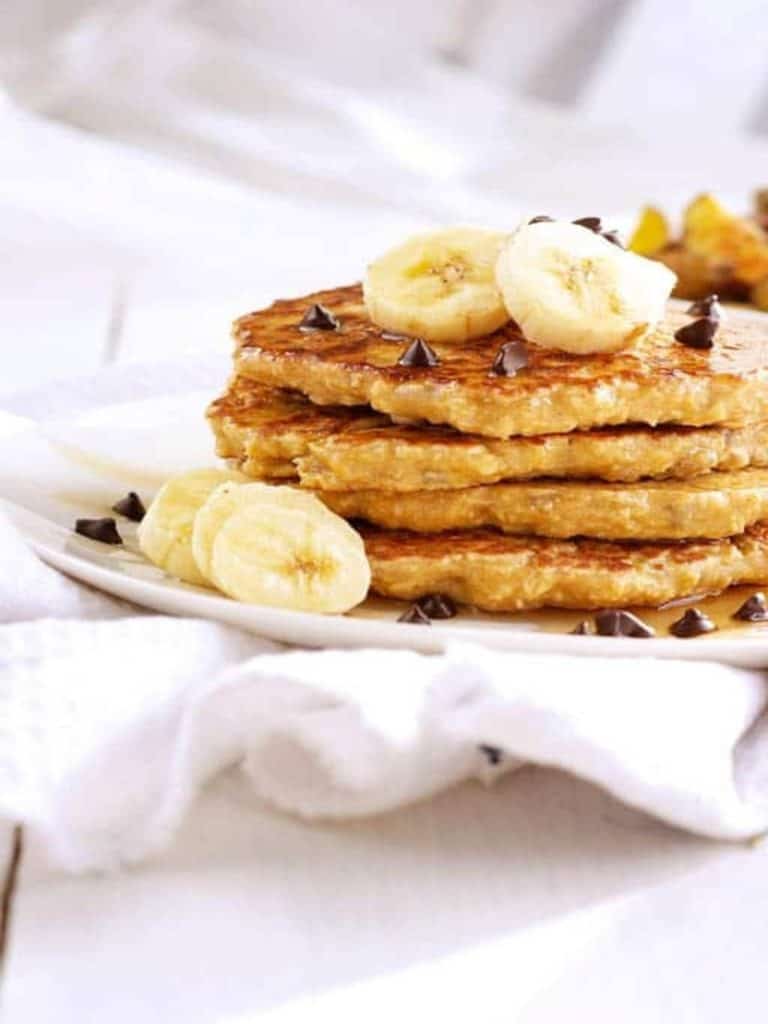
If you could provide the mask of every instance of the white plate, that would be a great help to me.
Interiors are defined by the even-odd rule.
[[[373,599],[349,616],[322,616],[243,604],[207,590],[178,582],[145,561],[136,548],[134,525],[121,519],[119,528],[125,539],[124,547],[109,547],[76,535],[72,530],[75,517],[107,515],[112,504],[129,490],[138,490],[146,501],[167,476],[184,469],[214,463],[211,440],[201,413],[211,395],[195,393],[104,407],[66,422],[54,422],[8,437],[0,448],[0,491],[18,528],[46,562],[103,590],[161,612],[219,620],[280,641],[309,646],[357,646],[406,647],[423,651],[437,651],[450,641],[471,641],[502,649],[593,655],[713,659],[754,667],[768,664],[768,628],[756,626],[683,641],[664,635],[649,640],[571,636],[567,631],[580,619],[579,613],[492,615],[464,611],[456,618],[427,627],[396,623],[403,604]],[[735,608],[741,596],[734,593],[728,598]],[[667,612],[666,621],[680,613]]]

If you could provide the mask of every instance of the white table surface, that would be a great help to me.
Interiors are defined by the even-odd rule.
[[[50,871],[42,851],[30,841],[16,904],[2,1018],[10,1024],[246,1021],[270,1009],[276,1020],[319,1020],[324,1010],[338,1021],[388,1018],[398,1009],[409,1022],[425,1012],[440,1020],[601,1021],[715,1024],[752,1017],[763,1001],[764,952],[768,930],[765,903],[767,848],[714,844],[673,831],[623,807],[592,787],[549,771],[526,769],[488,790],[469,784],[420,806],[356,824],[307,826],[261,807],[234,774],[210,786],[172,846],[160,859],[115,877],[69,878]],[[191,350],[220,351],[224,375],[230,316],[273,296],[315,286],[327,241],[305,230],[300,206],[275,203],[283,244],[265,261],[263,221],[252,238],[259,271],[244,248],[235,260],[214,240],[165,250],[132,233],[119,179],[111,184],[112,205],[91,221],[123,213],[120,248],[77,226],[90,195],[71,192],[63,219],[24,203],[1,209],[7,239],[0,294],[2,312],[0,410],[29,412],[25,393],[57,378],[127,361],[182,358]],[[390,209],[380,217],[350,218],[334,254],[334,281],[354,278],[362,256],[402,233],[402,223]],[[153,216],[172,234],[162,190],[178,191],[160,175],[153,178]],[[33,188],[36,163],[31,158],[18,173],[17,192]],[[224,217],[229,199],[224,189],[218,200]],[[300,259],[290,247],[294,236],[302,246]],[[585,178],[581,195],[595,193]],[[61,181],[68,165],[60,156]]]

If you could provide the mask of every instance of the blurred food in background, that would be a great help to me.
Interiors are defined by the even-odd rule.
[[[678,282],[673,294],[685,299],[698,299],[714,293],[727,300],[746,302],[761,310],[768,311],[768,188],[761,188],[754,193],[752,210],[745,215],[737,215],[728,210],[714,195],[707,193],[698,196],[685,208],[680,232],[674,232],[665,213],[655,206],[645,206],[630,239],[629,247],[632,251],[663,262],[677,274]]]

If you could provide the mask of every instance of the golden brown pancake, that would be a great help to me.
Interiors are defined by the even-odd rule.
[[[689,478],[712,470],[731,471],[768,464],[768,421],[738,428],[666,426],[654,428],[639,424],[588,431],[501,440],[461,434],[447,426],[397,424],[368,407],[316,406],[299,392],[271,388],[243,378],[234,378],[225,394],[210,405],[208,415],[220,457],[235,460],[247,475],[260,479],[298,479],[304,487],[336,491],[382,488],[394,493],[470,487],[507,480],[547,477],[630,482],[645,478]]]
[[[367,319],[359,284],[274,303],[270,308],[241,317],[234,325],[236,372],[264,384],[300,390],[318,404],[367,405],[390,415],[451,425],[461,432],[499,438],[557,433],[627,423],[741,426],[768,418],[768,328],[760,315],[729,309],[710,350],[694,350],[674,340],[674,331],[691,320],[680,305],[671,303],[666,320],[631,348],[617,353],[576,356],[528,344],[529,365],[509,377],[490,376],[492,362],[502,342],[521,339],[514,323],[485,338],[454,345],[433,344],[440,364],[422,368],[397,365],[409,340],[390,337]],[[340,321],[339,331],[301,331],[298,324],[312,303],[324,304]]]
[[[768,581],[768,524],[762,523],[731,539],[659,544],[636,544],[589,540],[570,541],[511,537],[486,529],[427,535],[367,528],[361,529],[373,574],[373,590],[383,596],[411,600],[429,593],[441,592],[460,602],[490,611],[516,611],[546,607],[593,609],[605,607],[653,606],[688,595],[722,590],[733,584],[762,584]]]
[[[434,534],[447,530],[493,526],[506,533],[561,538],[584,536],[613,540],[676,540],[696,538],[716,539],[741,533],[749,526],[768,517],[768,470],[749,469],[731,473],[710,473],[683,481],[642,481],[628,484],[544,480],[504,483],[456,490],[395,493],[379,490],[339,492],[317,491],[317,496],[335,512],[347,518],[361,518],[382,527]]]

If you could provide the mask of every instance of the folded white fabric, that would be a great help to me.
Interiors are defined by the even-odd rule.
[[[291,651],[218,624],[148,615],[78,585],[40,563],[6,522],[0,529],[0,614],[6,624],[0,626],[0,814],[28,822],[47,836],[57,862],[72,870],[109,868],[147,856],[167,842],[202,784],[222,768],[240,763],[260,798],[307,818],[369,815],[420,799],[463,779],[489,780],[526,760],[561,767],[605,787],[623,800],[675,824],[712,837],[744,838],[768,828],[768,725],[761,717],[767,697],[763,674],[718,665],[514,655],[461,645],[437,657],[390,651]]]

